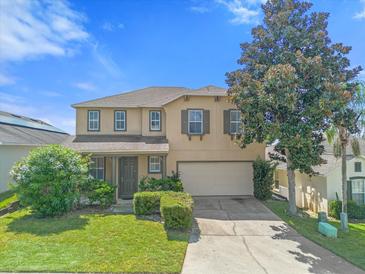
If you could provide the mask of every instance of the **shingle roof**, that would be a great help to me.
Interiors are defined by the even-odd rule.
[[[56,144],[61,143],[67,138],[68,134],[36,129],[12,125],[2,124],[0,122],[0,145],[33,145],[52,144]]]
[[[62,143],[68,134],[61,130],[47,123],[40,120],[34,119],[27,117],[6,112],[0,111],[0,145],[32,145],[53,144]]]
[[[190,89],[182,87],[150,87],[128,92],[118,94],[97,99],[83,102],[71,105],[74,107],[161,107],[166,104],[177,99],[178,98],[185,95],[196,96],[226,96],[226,90],[222,88],[210,85],[210,86],[203,87],[198,89]]]
[[[86,153],[116,154],[127,154],[131,153],[138,154],[163,153],[168,153],[169,149],[169,145],[166,139],[163,138],[147,137],[142,138],[142,136],[134,136],[130,138],[120,138],[123,136],[116,136],[110,137],[110,135],[104,136],[94,136],[89,138],[70,136],[62,144],[73,149],[79,152]],[[117,138],[114,137],[119,137],[119,141]]]
[[[333,169],[341,167],[341,159],[338,159],[334,156],[333,151],[333,146],[331,145],[326,141],[323,144],[325,148],[325,152],[321,157],[328,163],[312,167],[314,168],[312,169],[319,174],[325,176],[329,174]],[[351,145],[349,144],[347,148],[347,159],[350,160],[354,158],[355,157],[352,152]],[[360,145],[361,155],[365,155],[365,140],[359,140]],[[280,162],[279,163],[277,167],[279,169],[287,169],[287,167],[286,163]],[[271,147],[267,147],[267,155],[269,154],[268,153],[273,151],[273,146],[269,146]]]

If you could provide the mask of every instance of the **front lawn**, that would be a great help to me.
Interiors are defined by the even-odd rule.
[[[305,237],[315,242],[325,248],[342,257],[352,263],[365,270],[365,221],[349,224],[350,229],[350,233],[343,233],[339,228],[340,226],[339,221],[330,221],[330,223],[339,229],[338,237],[337,239],[331,239],[321,235],[317,230],[318,224],[316,218],[307,216],[305,217],[295,217],[287,215],[287,209],[288,205],[287,202],[268,200],[264,204],[299,233]]]
[[[65,217],[40,219],[32,216],[27,210],[23,209],[0,218],[0,271],[69,272],[180,272],[184,258],[188,240],[188,233],[179,232],[167,233],[162,224],[158,222],[138,219],[133,215],[102,214],[88,213],[72,213]]]
[[[0,209],[6,208],[7,207],[12,203],[18,200],[16,194],[11,190],[1,193],[0,194]]]

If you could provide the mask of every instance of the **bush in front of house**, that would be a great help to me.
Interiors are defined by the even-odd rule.
[[[138,192],[134,194],[133,202],[134,210],[135,215],[145,215],[156,214],[160,213],[163,220],[164,220],[164,224],[167,229],[186,229],[191,227],[192,222],[192,218],[193,200],[190,194],[183,192],[175,192],[169,191],[165,192],[161,191],[162,192]]]
[[[114,200],[115,196],[115,194],[116,186],[110,184],[110,183],[100,180],[92,178],[90,179],[89,179],[85,190],[85,194],[88,199],[90,204],[97,204],[102,208],[106,208],[111,206]]]
[[[257,199],[264,200],[271,198],[272,193],[271,193],[274,182],[273,177],[275,166],[271,161],[264,160],[260,158],[257,158],[253,163],[253,171],[254,195]]]
[[[349,200],[347,204],[347,209],[348,217],[352,219],[365,219],[365,205],[360,205],[356,204],[356,202],[352,200]],[[340,214],[342,211],[342,201],[338,200],[331,200],[330,202],[329,200],[328,211],[328,215],[334,218],[339,219],[340,219]]]
[[[138,192],[134,194],[133,201],[133,205],[134,213],[137,215],[145,215],[158,214],[160,209],[160,200],[162,192]]]
[[[157,179],[152,177],[143,177],[140,181],[138,187],[140,192],[141,191],[169,191],[180,192],[184,191],[182,183],[180,179],[172,178],[168,177],[168,178]]]
[[[164,224],[167,229],[189,229],[192,224],[192,219],[193,201],[191,195],[187,193],[183,192],[176,193],[172,192],[163,194],[161,197],[160,208],[161,215],[164,221]]]
[[[15,189],[21,205],[30,207],[35,214],[42,216],[54,216],[61,215],[70,211],[76,204],[79,199],[80,193],[80,187],[87,179],[89,159],[70,149],[59,145],[49,145],[32,150],[27,156],[15,164],[10,173],[15,182]]]

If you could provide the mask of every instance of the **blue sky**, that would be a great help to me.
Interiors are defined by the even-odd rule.
[[[41,2],[28,0],[21,1],[9,0],[0,0],[0,110],[16,113],[42,119],[70,133],[74,133],[75,121],[75,111],[69,106],[73,103],[148,86],[182,86],[194,88],[212,84],[225,87],[225,72],[235,70],[240,53],[239,43],[250,40],[250,29],[261,21],[260,0],[131,0],[45,1]],[[330,12],[329,31],[332,41],[344,43],[353,47],[350,57],[353,66],[358,65],[365,67],[365,0],[315,0],[313,10]],[[364,72],[361,77],[365,78]]]

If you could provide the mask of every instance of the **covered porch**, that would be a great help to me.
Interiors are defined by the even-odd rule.
[[[90,174],[95,178],[107,181],[117,186],[116,196],[116,200],[121,199],[131,199],[134,193],[138,191],[138,183],[144,176],[148,176],[158,178],[162,178],[166,176],[166,157],[169,150],[169,146],[166,139],[162,138],[137,136],[133,139],[129,135],[127,140],[124,136],[111,136],[111,138],[99,138],[102,136],[88,136],[81,138],[79,136],[64,144],[67,146],[83,154],[91,155],[92,162],[90,166]]]

